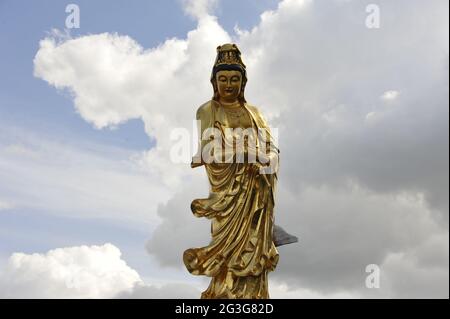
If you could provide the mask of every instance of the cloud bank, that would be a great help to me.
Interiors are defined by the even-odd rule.
[[[106,244],[102,246],[85,246],[54,249],[44,254],[33,254],[15,253],[9,259],[6,268],[0,273],[1,293],[3,298],[110,298],[125,290],[131,290],[136,283],[141,281],[138,273],[129,267],[121,258],[120,249],[110,244]]]
[[[211,97],[212,91],[208,80],[217,44],[232,41],[240,46],[248,71],[247,100],[260,107],[273,126],[279,128],[281,156],[280,184],[275,215],[278,223],[300,237],[300,244],[281,247],[280,265],[271,278],[293,291],[319,296],[343,295],[369,297],[448,297],[448,3],[444,1],[379,1],[381,12],[381,29],[368,29],[365,25],[367,1],[312,1],[286,0],[280,2],[277,9],[263,13],[259,24],[250,30],[237,30],[229,35],[212,14],[208,2],[196,9],[187,1],[186,11],[198,20],[197,28],[189,32],[185,39],[170,38],[155,48],[145,49],[128,36],[104,33],[65,40],[51,36],[42,40],[34,61],[35,75],[58,89],[68,89],[73,95],[74,105],[81,117],[97,128],[117,125],[133,118],[141,118],[147,133],[158,145],[141,156],[139,162],[173,191],[168,203],[159,206],[158,213],[163,220],[147,244],[148,251],[164,265],[181,269],[181,252],[191,243],[206,244],[207,224],[193,218],[189,210],[190,200],[207,195],[207,181],[202,170],[191,171],[187,165],[170,163],[171,131],[177,127],[191,128],[196,108]],[[365,266],[374,263],[381,267],[381,289],[365,288]]]
[[[44,134],[37,134],[25,129],[4,125],[0,129],[0,174],[2,183],[0,183],[0,194],[4,194],[4,199],[0,198],[0,209],[20,209],[24,211],[36,211],[61,216],[81,218],[107,218],[112,220],[137,224],[149,224],[158,222],[157,209],[158,204],[167,201],[171,192],[163,185],[162,181],[149,174],[133,158],[140,155],[132,151],[85,142],[75,144],[62,138],[49,137]]]

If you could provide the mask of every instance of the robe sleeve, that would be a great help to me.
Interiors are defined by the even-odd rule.
[[[208,102],[198,108],[196,114],[197,125],[198,139],[197,148],[197,152],[192,158],[191,164],[191,168],[195,168],[204,165],[205,163],[203,160],[202,153],[204,146],[207,144],[208,140],[203,140],[202,137],[203,133],[207,128],[211,126],[212,111],[211,104]]]

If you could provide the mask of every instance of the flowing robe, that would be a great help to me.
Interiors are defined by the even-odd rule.
[[[188,249],[184,252],[183,260],[188,271],[194,275],[202,275],[213,277],[207,290],[202,293],[202,298],[246,298],[269,298],[267,272],[274,270],[278,261],[278,252],[273,241],[273,236],[275,193],[277,176],[276,171],[271,174],[260,174],[260,164],[246,162],[218,163],[214,162],[204,163],[200,156],[208,141],[202,140],[199,143],[199,151],[193,159],[191,166],[195,167],[204,165],[210,184],[210,192],[208,198],[194,200],[191,205],[192,213],[198,217],[205,217],[211,219],[211,242],[205,247]],[[200,107],[197,112],[197,120],[201,121],[200,133],[211,127],[217,127],[222,134],[226,128],[231,126],[222,106],[212,99]],[[269,137],[266,141],[269,147],[267,153],[271,160],[275,159],[278,165],[278,149],[274,146],[269,127],[257,108],[245,103],[244,108],[249,116],[254,129],[258,129]]]

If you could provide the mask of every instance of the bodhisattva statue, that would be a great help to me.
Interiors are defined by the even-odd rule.
[[[225,44],[217,48],[217,57],[212,71],[211,80],[214,91],[213,99],[198,107],[196,116],[200,131],[198,152],[192,159],[191,167],[205,166],[210,185],[209,198],[192,200],[191,208],[194,215],[211,219],[212,240],[208,246],[188,249],[184,252],[183,261],[189,272],[194,275],[203,275],[212,277],[209,287],[202,293],[201,298],[237,298],[242,299],[269,298],[268,285],[268,272],[275,270],[279,257],[276,246],[296,242],[297,238],[287,233],[280,227],[274,225],[274,208],[279,157],[279,153],[267,123],[257,108],[247,103],[244,94],[247,79],[245,66],[241,59],[241,53],[235,44]]]

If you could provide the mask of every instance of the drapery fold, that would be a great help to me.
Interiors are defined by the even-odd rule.
[[[202,298],[269,298],[267,273],[275,269],[278,262],[278,252],[273,242],[274,208],[275,203],[276,173],[270,174],[261,174],[260,169],[262,164],[249,162],[233,163],[200,163],[205,166],[210,185],[210,195],[206,198],[193,200],[191,204],[191,210],[196,217],[205,217],[211,219],[211,242],[205,247],[187,249],[182,257],[186,267],[191,274],[213,277],[207,290],[202,293]],[[212,124],[223,134],[228,123],[217,104],[211,102],[206,105],[197,118],[202,121],[202,130]],[[250,115],[255,129],[261,129],[270,135],[270,130],[256,108],[245,105],[246,109]],[[272,156],[278,156],[279,150],[275,147],[270,150]],[[204,127],[203,120],[207,123]]]

